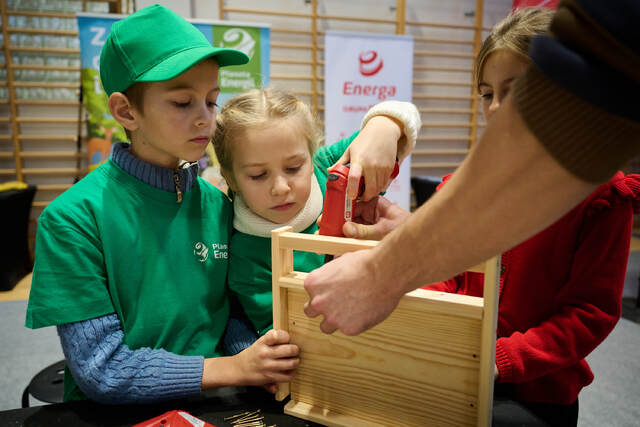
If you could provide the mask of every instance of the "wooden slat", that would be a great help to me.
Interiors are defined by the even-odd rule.
[[[462,86],[464,87],[471,86],[471,82],[456,82],[436,81],[414,80],[413,79],[413,84],[416,85],[425,85],[430,86],[428,85],[437,86]]]
[[[298,233],[289,233],[285,232],[280,234],[280,246],[284,248],[303,251],[311,251],[326,254],[337,255],[341,255],[347,252],[363,249],[368,249],[374,247],[377,243],[376,241],[334,237],[330,236],[298,235]]]
[[[271,58],[271,63],[276,64],[287,64],[292,65],[296,64],[303,65],[313,65],[313,61],[303,60],[284,59],[280,58],[273,58],[272,60]]]
[[[499,294],[500,268],[500,261],[501,257],[498,256],[488,261],[487,260],[483,287],[484,315],[482,321],[480,359],[478,408],[479,409],[477,427],[487,427],[492,425],[492,408],[494,384],[494,372],[496,345],[496,335],[498,314]]]
[[[77,136],[68,134],[66,135],[38,135],[24,134],[20,134],[19,137],[20,140],[27,140],[46,141],[50,140],[65,141],[75,141],[77,138]]]
[[[18,155],[23,158],[76,158],[80,157],[81,158],[88,157],[88,153],[80,153],[73,151],[36,151],[26,152],[22,152]]]
[[[439,67],[419,65],[414,65],[413,69],[419,71],[431,71],[454,72],[463,72],[467,73],[468,72],[472,72],[472,68],[454,67]]]
[[[18,117],[17,120],[20,123],[77,123],[78,119],[74,117]],[[82,122],[87,122],[83,118]]]
[[[446,100],[461,100],[468,101],[472,99],[472,97],[470,96],[457,96],[437,95],[417,94],[413,94],[412,96],[414,100],[417,99],[423,99]]]
[[[293,271],[293,253],[280,246],[281,242],[278,236],[291,231],[293,227],[285,226],[272,231],[272,242],[271,246],[272,254],[272,287],[273,309],[273,328],[277,330],[282,330],[289,331],[288,318],[289,314],[288,310],[287,289],[279,287],[278,278]],[[279,383],[276,395],[276,400],[281,401],[290,394],[290,383]]]
[[[334,425],[358,427],[382,427],[382,425],[370,422],[371,421],[363,422],[351,416],[348,416],[325,409],[320,409],[314,406],[304,402],[298,402],[291,400],[285,405],[284,412],[287,414],[302,418],[309,421],[320,424],[326,424],[328,419],[332,421]]]
[[[483,305],[481,298],[469,296],[465,296],[443,292],[438,292],[422,289],[417,289],[406,294],[405,299],[407,304],[412,302],[419,304],[420,308],[431,311],[444,314],[448,313],[457,316],[470,319],[481,320],[483,317],[482,309]],[[293,271],[280,277],[279,286],[300,291],[304,291],[304,281],[308,273]],[[484,272],[484,264],[475,267],[477,272]]]
[[[467,58],[471,59],[475,56],[471,53],[463,53],[449,52],[427,51],[420,51],[414,50],[414,56],[423,57],[439,57],[462,58]]]
[[[294,75],[293,75],[271,74],[270,77],[273,81],[273,79],[282,80],[312,80],[312,76]]]
[[[21,46],[10,46],[9,50],[13,52],[20,52],[43,53],[70,54],[77,54],[81,53],[79,49],[65,48],[33,47]]]
[[[400,35],[405,34],[406,30],[406,0],[397,0],[396,3],[396,34]]]
[[[451,44],[464,45],[472,45],[473,43],[472,41],[462,40],[440,39],[438,39],[423,37],[418,37],[414,36],[414,41],[418,42],[431,43]]]
[[[310,49],[313,47],[311,44],[291,43],[275,42],[271,42],[270,47],[273,48],[294,49]]]
[[[73,100],[44,100],[24,99],[15,100],[17,105],[33,105],[56,106],[78,106],[80,105],[79,101]]]
[[[265,15],[274,16],[288,17],[303,18],[309,18],[313,16],[309,13],[287,12],[282,12],[265,10],[259,9],[241,8],[237,8],[223,7],[223,11],[226,12],[236,13],[251,14]]]
[[[478,109],[479,104],[478,99],[477,87],[472,75],[472,81],[470,93],[472,97],[471,106],[472,113],[471,120],[472,125],[469,130],[470,142],[469,146],[471,147],[475,142],[477,135]],[[481,48],[482,35],[481,30],[483,19],[483,0],[476,0],[476,11],[478,11],[475,16],[475,27],[473,43],[473,51],[474,57],[477,56]]]
[[[16,64],[12,64],[12,68],[16,70],[22,70],[57,71],[67,71],[71,72],[76,71],[81,71],[80,67],[65,66],[43,65],[36,65]]]
[[[77,83],[48,82],[26,82],[20,81],[22,82],[15,82],[13,87],[36,88],[63,88],[76,89],[80,89],[81,86],[79,82]]]
[[[406,21],[406,25],[420,26],[424,26],[438,28],[448,28],[457,29],[472,30],[477,27],[465,25],[448,24],[436,23],[416,21]]]
[[[78,32],[73,30],[47,29],[36,28],[16,27],[9,27],[6,31],[10,33],[31,34],[54,35],[78,37]]]
[[[32,207],[37,208],[44,208],[50,204],[52,202],[50,201],[36,201],[32,203]]]
[[[312,31],[306,30],[289,29],[277,28],[272,28],[271,31],[272,34],[276,34],[280,33],[285,34],[297,34],[312,35],[313,33]]]
[[[319,96],[317,92],[318,88],[318,82],[319,78],[318,73],[318,52],[319,48],[318,37],[318,0],[311,0],[311,9],[312,14],[311,27],[312,34],[311,37],[313,46],[311,52],[312,57],[311,82],[313,93],[311,100],[312,112],[314,113],[318,111],[319,100]]]
[[[53,17],[75,19],[76,15],[72,13],[48,12],[19,10],[8,10],[7,13],[8,15],[21,16],[46,17]]]
[[[23,168],[23,174],[26,175],[77,175],[87,171],[81,169],[73,168]]]
[[[15,82],[13,71],[11,67],[12,61],[12,57],[9,46],[10,37],[7,31],[8,26],[7,1],[1,1],[0,5],[2,32],[4,42],[3,47],[4,58],[7,65],[7,81],[9,86],[7,90],[11,122],[11,137],[13,144],[13,152],[17,153],[21,151],[21,142],[18,137],[19,131],[19,126],[15,119],[18,115],[18,110],[16,104],[16,97],[15,90],[13,86]],[[22,160],[16,157],[15,162],[15,175],[17,181],[24,181],[22,169]]]
[[[397,20],[393,19],[387,19],[365,18],[361,17],[363,16],[354,17],[334,15],[325,15],[319,14],[318,17],[319,19],[330,20],[337,20],[342,21],[375,23],[384,24],[391,24],[395,25]]]

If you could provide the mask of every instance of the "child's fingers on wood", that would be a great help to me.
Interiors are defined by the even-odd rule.
[[[288,343],[290,338],[288,332],[281,330],[276,330],[274,329],[267,332],[263,337],[263,342],[267,345],[274,346],[272,345],[283,344]]]
[[[289,358],[298,356],[299,352],[298,346],[294,344],[282,344],[284,345],[272,346],[272,358]]]

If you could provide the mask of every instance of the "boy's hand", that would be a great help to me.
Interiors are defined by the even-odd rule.
[[[270,330],[252,345],[237,355],[243,384],[261,386],[274,394],[277,389],[276,383],[292,381],[299,363],[299,348],[293,344],[289,344],[289,334],[282,330]]]
[[[350,170],[348,178],[347,191],[348,198],[353,199],[357,198],[360,178],[364,175],[365,189],[361,199],[366,201],[371,199],[387,188],[395,165],[397,153],[398,141],[402,136],[402,130],[395,120],[386,116],[376,116],[370,119],[342,156],[337,163],[344,164],[350,163]]]

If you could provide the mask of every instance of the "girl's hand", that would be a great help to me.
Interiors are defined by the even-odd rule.
[[[249,385],[262,386],[273,394],[277,389],[276,383],[292,381],[299,363],[299,350],[297,346],[289,343],[289,334],[282,330],[270,330],[252,345],[237,355],[242,385]]]
[[[352,200],[357,198],[360,178],[364,175],[365,189],[361,200],[368,201],[387,188],[390,182],[397,155],[398,141],[402,136],[402,127],[393,119],[383,115],[372,117],[344,153],[337,163],[344,164],[350,163],[350,169],[347,186],[347,195]]]

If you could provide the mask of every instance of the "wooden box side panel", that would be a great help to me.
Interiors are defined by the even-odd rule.
[[[303,306],[308,297],[303,290],[288,289],[288,327],[293,341],[301,348],[301,363],[291,387],[292,401],[304,403],[328,412],[355,418],[366,422],[388,425],[448,425],[452,426],[475,425],[477,421],[479,356],[481,323],[479,319],[460,317],[438,311],[425,310],[413,301],[403,300],[389,318],[374,328],[356,337],[347,337],[338,332],[331,335],[323,334],[319,328],[320,318],[310,319],[304,315]]]

